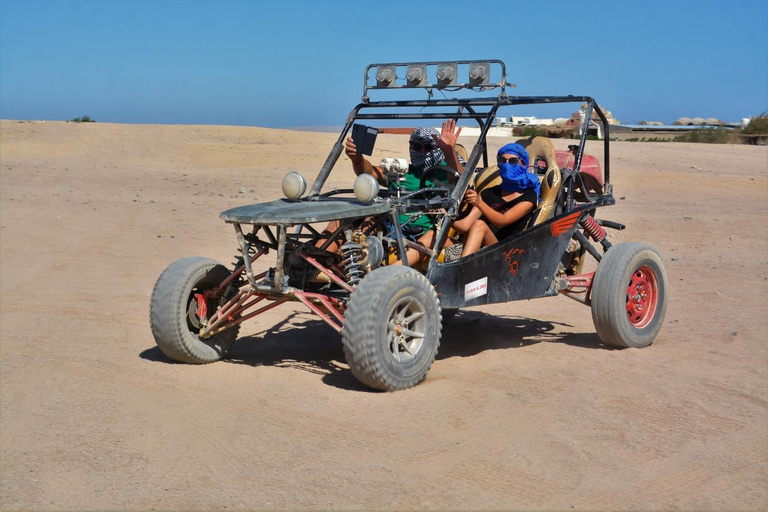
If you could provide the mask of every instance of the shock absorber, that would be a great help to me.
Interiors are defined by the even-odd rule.
[[[363,255],[361,246],[352,240],[352,230],[345,231],[346,242],[340,248],[340,252],[342,256],[342,266],[348,283],[352,286],[356,286],[364,275],[364,270],[362,264]]]
[[[587,215],[581,220],[580,225],[589,236],[600,244],[606,252],[612,245],[607,239],[607,234],[601,225],[596,221],[592,215]]]
[[[595,240],[595,242],[602,242],[606,237],[606,232],[597,222],[591,215],[587,215],[581,220],[580,224],[587,234]]]

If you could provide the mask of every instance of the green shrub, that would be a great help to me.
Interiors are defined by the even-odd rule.
[[[717,128],[705,128],[693,130],[687,133],[676,136],[672,141],[677,142],[704,143],[725,144],[734,142],[734,132],[725,129]]]
[[[742,131],[743,134],[751,135],[755,135],[768,134],[768,117],[765,111],[758,116],[752,118],[748,124]]]
[[[71,120],[71,122],[79,123],[83,122],[84,123],[93,122],[97,122],[93,119],[92,119],[87,115],[81,117],[77,117]]]
[[[520,133],[521,136],[527,137],[544,135],[547,133],[543,133],[535,126],[525,126]]]

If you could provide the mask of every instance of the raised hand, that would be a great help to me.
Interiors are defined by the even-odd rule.
[[[441,132],[439,137],[433,135],[433,138],[437,145],[445,152],[449,151],[454,152],[456,144],[462,128],[456,126],[456,120],[450,119],[443,121]]]

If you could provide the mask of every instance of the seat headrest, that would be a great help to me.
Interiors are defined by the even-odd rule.
[[[548,138],[540,136],[536,136],[523,140],[517,142],[525,148],[529,156],[529,166],[533,166],[537,158],[543,159],[547,164],[547,171],[552,169],[559,170],[557,163],[555,150],[553,144]]]
[[[463,162],[467,162],[469,158],[468,153],[465,147],[461,144],[456,143],[455,147],[455,151],[458,157],[459,157],[465,161]]]
[[[487,188],[491,188],[501,183],[498,166],[494,165],[479,171],[474,180],[474,188],[478,193]]]
[[[548,172],[545,176],[545,181],[547,185],[550,188],[554,188],[556,179],[559,180],[559,175],[553,172]]]

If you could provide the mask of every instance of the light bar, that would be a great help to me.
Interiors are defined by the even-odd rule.
[[[497,88],[501,89],[500,97],[506,98],[505,88],[515,86],[507,83],[506,67],[501,60],[457,60],[448,62],[428,61],[393,63],[394,62],[370,64],[365,70],[362,102],[369,102],[368,91],[374,89],[386,89],[391,90],[404,88],[409,89],[417,88],[436,89],[470,89],[481,92]]]

